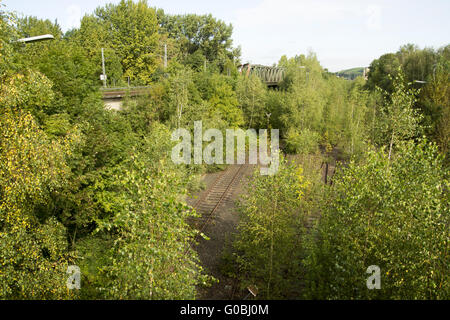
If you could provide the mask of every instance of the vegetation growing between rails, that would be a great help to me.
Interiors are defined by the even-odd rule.
[[[364,160],[358,163],[352,161],[349,166],[338,173],[333,187],[330,191],[328,203],[309,239],[304,266],[307,271],[305,294],[307,298],[353,299],[448,299],[450,292],[448,254],[449,237],[448,230],[449,220],[448,191],[449,183],[442,166],[442,157],[438,155],[436,146],[424,140],[415,145],[412,141],[400,144],[396,154],[390,159],[387,150],[368,151]],[[367,290],[366,283],[367,275],[365,271],[369,265],[378,265],[381,270],[381,290]]]
[[[200,174],[218,168],[212,165],[173,165],[171,133],[175,128],[193,128],[194,121],[203,120],[203,128],[280,129],[283,149],[278,174],[270,176],[253,175],[248,194],[238,206],[241,219],[228,261],[227,272],[239,279],[242,287],[256,285],[260,298],[368,299],[449,299],[448,273],[449,173],[449,47],[422,50],[412,44],[372,61],[367,81],[360,77],[348,82],[322,68],[314,52],[280,59],[277,66],[285,69],[285,77],[276,90],[270,89],[257,77],[238,74],[240,49],[232,46],[232,26],[209,15],[170,15],[141,1],[122,0],[119,4],[109,4],[82,18],[81,27],[63,33],[57,23],[32,17],[19,18],[7,11],[0,11],[0,299],[195,299],[197,287],[212,283],[190,245],[197,233],[186,221],[197,214],[186,203],[186,197],[198,188]],[[151,85],[147,95],[136,98],[126,97],[121,111],[106,110],[100,96],[101,49],[105,51],[108,86]],[[378,265],[381,269],[382,290],[366,289],[367,266]],[[70,264],[81,267],[81,290],[68,290],[66,269]],[[27,44],[15,42],[19,38],[49,33],[53,34],[56,40]],[[337,168],[331,183],[323,184],[322,171],[325,163]],[[168,60],[165,68],[163,47],[167,46]]]
[[[444,160],[445,156],[436,144],[420,137],[423,132],[422,115],[415,107],[418,91],[405,81],[400,68],[395,77],[387,76],[394,81],[391,93],[379,88],[369,93],[356,81],[347,89],[348,95],[334,108],[325,104],[320,114],[320,103],[309,100],[309,119],[288,117],[291,124],[299,121],[299,127],[307,127],[299,133],[295,127],[287,131],[286,142],[291,151],[314,155],[321,142],[323,149],[339,148],[344,155],[345,165],[338,166],[331,186],[316,186],[322,175],[317,169],[306,167],[309,177],[294,177],[295,165],[283,163],[278,174],[271,178],[255,176],[249,187],[249,196],[242,202],[240,232],[235,242],[236,273],[240,275],[243,286],[256,285],[264,298],[349,299],[446,299],[450,296],[448,257],[449,226],[448,167]],[[369,290],[366,285],[367,268],[372,265],[380,266],[381,272],[381,290]],[[332,111],[336,115],[334,123],[326,126],[324,134],[320,135],[320,126]],[[319,213],[311,229],[305,229],[306,218]],[[299,181],[305,185],[305,195],[296,198],[294,191],[299,188]],[[304,158],[297,162],[301,169],[310,162]],[[296,99],[306,99],[306,95],[295,95]],[[331,161],[326,156],[322,161]],[[290,91],[284,94],[289,98]]]

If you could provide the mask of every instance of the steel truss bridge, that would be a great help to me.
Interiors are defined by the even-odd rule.
[[[107,108],[112,109],[120,110],[121,108],[123,98],[127,96],[131,97],[135,97],[148,94],[149,90],[152,86],[143,86],[139,87],[129,87],[107,88],[99,88]],[[252,74],[257,76],[269,87],[277,87],[284,77],[284,68],[272,67],[256,64],[247,63],[239,66],[238,67],[239,72],[247,77]]]
[[[258,76],[267,86],[272,87],[276,87],[283,80],[284,76],[284,69],[277,67],[272,67],[256,64],[249,64],[249,63],[238,66],[239,73],[246,75],[244,76],[249,76],[250,74],[254,74]]]

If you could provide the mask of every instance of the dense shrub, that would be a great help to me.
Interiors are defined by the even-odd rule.
[[[298,279],[302,278],[302,271],[300,267],[303,251],[303,244],[301,240],[304,233],[305,223],[311,209],[309,200],[313,197],[313,189],[310,182],[306,180],[301,167],[283,160],[280,164],[279,172],[272,176],[261,176],[256,170],[248,188],[249,192],[241,204],[241,219],[238,228],[239,234],[235,242],[235,255],[239,270],[238,274],[243,286],[256,285],[259,289],[259,297],[273,299],[298,297],[300,288]]]
[[[449,237],[449,199],[448,195],[449,181],[442,167],[442,158],[438,156],[436,146],[423,141],[416,145],[412,142],[405,143],[400,146],[395,157],[390,160],[386,151],[370,151],[362,163],[353,162],[334,179],[334,187],[331,191],[328,205],[310,240],[309,254],[305,261],[305,267],[308,271],[308,278],[305,296],[309,298],[336,299],[448,299],[450,292],[448,253]],[[367,269],[370,265],[378,265],[381,269],[381,290],[370,290],[366,287]]]

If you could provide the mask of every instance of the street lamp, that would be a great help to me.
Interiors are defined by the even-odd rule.
[[[28,43],[44,41],[49,40],[53,40],[54,38],[54,36],[50,34],[44,34],[46,35],[41,35],[32,37],[22,38],[17,40],[17,42]]]

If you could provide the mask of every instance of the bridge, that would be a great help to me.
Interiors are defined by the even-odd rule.
[[[275,87],[283,80],[284,76],[284,69],[277,67],[272,67],[256,64],[252,64],[249,63],[238,66],[239,73],[247,75],[248,77],[251,73],[257,75],[267,86],[271,87]]]
[[[149,86],[141,86],[139,87],[126,87],[106,88],[102,87],[100,90],[106,108],[109,109],[120,110],[122,105],[123,98],[127,96],[132,97],[136,97],[142,95],[146,95],[151,87]]]
[[[127,96],[132,97],[136,97],[142,95],[146,95],[151,87],[149,86],[142,86],[138,87],[124,87],[108,88],[104,87],[100,88],[105,106],[108,109],[121,110],[123,98]],[[268,87],[277,87],[284,77],[284,68],[272,67],[256,64],[248,63],[238,66],[238,71],[248,77],[251,74],[257,75]]]

